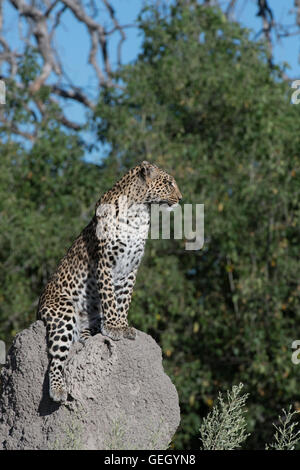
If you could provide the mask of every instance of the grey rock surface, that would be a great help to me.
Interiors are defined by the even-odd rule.
[[[177,391],[168,376],[163,371],[161,349],[150,336],[139,331],[135,341],[125,339],[115,342],[99,334],[89,339],[84,346],[79,343],[73,345],[65,370],[66,381],[69,393],[68,402],[64,405],[55,404],[48,396],[48,361],[46,345],[46,331],[42,322],[38,321],[17,335],[8,354],[7,364],[2,368],[0,375],[0,449],[162,449],[167,448],[180,422],[180,414]]]

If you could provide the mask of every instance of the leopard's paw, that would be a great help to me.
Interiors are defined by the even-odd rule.
[[[115,327],[104,325],[103,325],[101,329],[101,333],[106,336],[107,336],[113,340],[118,341],[116,340],[120,340],[123,336],[123,328],[119,327]]]
[[[68,394],[66,388],[63,386],[61,385],[57,387],[50,387],[49,392],[50,396],[54,402],[61,403],[65,403],[67,400]]]
[[[127,326],[128,327],[123,328],[123,337],[128,339],[133,340],[136,338],[136,332],[135,328]]]

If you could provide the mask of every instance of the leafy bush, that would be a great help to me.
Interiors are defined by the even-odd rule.
[[[231,391],[227,391],[227,396],[225,399],[220,392],[217,402],[206,418],[204,418],[200,428],[200,438],[202,442],[202,450],[234,450],[240,447],[250,434],[246,434],[245,405],[248,395],[240,395],[243,387],[242,382],[237,386],[233,386]],[[278,418],[279,424],[277,425],[273,424],[276,430],[274,437],[274,443],[270,445],[266,445],[266,450],[294,450],[300,442],[300,435],[299,422],[292,420],[298,412],[292,412],[290,407],[287,411],[282,409],[282,415]]]
[[[202,450],[232,450],[237,448],[247,439],[245,413],[244,406],[247,399],[247,394],[240,396],[243,385],[241,384],[238,386],[233,386],[231,391],[227,391],[227,401],[223,398],[220,392],[217,403],[207,417],[203,419],[203,422],[200,428],[200,432],[202,444]]]
[[[297,429],[298,423],[292,420],[299,411],[292,412],[290,406],[288,411],[282,409],[282,415],[278,418],[279,423],[278,425],[274,424],[273,425],[276,429],[274,437],[274,441],[271,445],[266,445],[266,450],[294,450],[298,446],[299,448],[300,434],[300,430]]]

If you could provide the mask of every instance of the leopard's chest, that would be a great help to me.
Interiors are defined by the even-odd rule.
[[[118,234],[117,249],[115,250],[117,253],[114,260],[113,275],[115,282],[126,277],[133,271],[137,269],[141,261],[144,251],[145,244],[148,234],[150,222],[150,217],[148,209],[144,206],[140,206],[128,212],[126,221],[118,225]]]

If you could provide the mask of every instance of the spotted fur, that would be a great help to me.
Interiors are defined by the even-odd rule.
[[[50,364],[49,368],[50,396],[55,402],[66,402],[67,392],[63,377],[63,369],[71,344],[75,341],[82,341],[99,332],[115,340],[122,338],[134,339],[136,334],[134,328],[128,326],[127,316],[138,267],[143,255],[150,222],[150,203],[162,203],[172,206],[176,205],[182,197],[173,177],[158,167],[147,162],[143,162],[132,169],[106,193],[97,202],[94,216],[90,222],[83,230],[61,261],[46,286],[40,298],[38,309],[38,318],[42,319],[46,325]]]

